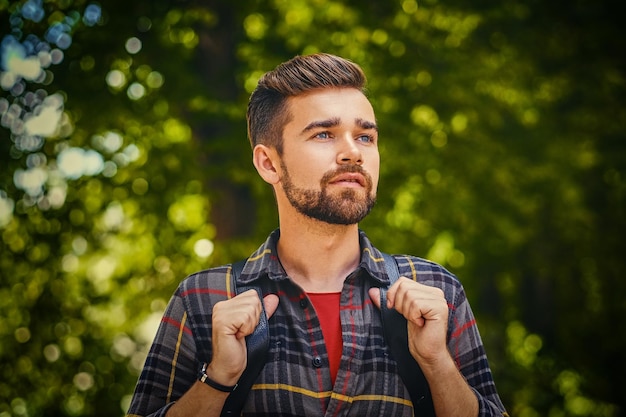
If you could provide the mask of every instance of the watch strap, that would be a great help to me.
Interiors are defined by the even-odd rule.
[[[227,386],[219,383],[213,380],[208,376],[206,372],[207,368],[207,363],[203,363],[198,376],[199,381],[202,382],[219,391],[229,393],[233,392],[237,388],[237,384],[231,386]]]

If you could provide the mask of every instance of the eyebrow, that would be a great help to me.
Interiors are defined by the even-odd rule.
[[[372,129],[378,131],[378,127],[376,123],[374,122],[368,121],[363,119],[357,118],[355,121],[358,126],[364,129]]]
[[[340,118],[333,118],[317,121],[311,122],[303,129],[301,133],[305,133],[314,129],[321,128],[330,128],[338,126],[341,122]],[[360,128],[365,129],[372,129],[378,131],[377,123],[371,122],[360,118],[356,118],[355,122]]]

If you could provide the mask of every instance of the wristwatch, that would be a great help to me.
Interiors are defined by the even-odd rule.
[[[229,393],[233,391],[237,388],[237,384],[230,386],[223,385],[209,378],[206,372],[208,364],[207,363],[203,363],[199,372],[198,379],[202,382],[219,391]]]

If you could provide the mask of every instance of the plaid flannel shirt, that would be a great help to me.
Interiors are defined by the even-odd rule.
[[[360,232],[361,259],[358,268],[345,279],[341,296],[340,315],[343,337],[343,349],[339,369],[334,386],[331,381],[328,358],[319,321],[305,292],[288,278],[277,257],[276,246],[280,234],[277,229],[248,260],[239,278],[243,282],[255,282],[261,286],[263,294],[274,293],[281,299],[277,310],[270,320],[270,345],[267,363],[250,391],[242,413],[248,416],[413,416],[413,410],[409,394],[397,371],[399,365],[390,357],[384,338],[380,312],[371,302],[367,290],[373,286],[387,286],[388,280],[381,254],[370,242],[364,233]],[[191,275],[182,282],[170,300],[139,379],[128,412],[128,416],[164,416],[171,405],[195,383],[201,363],[211,361],[211,314],[214,303],[235,296],[230,284],[230,266],[221,266]],[[458,279],[439,265],[411,256],[396,256],[401,275],[442,289],[449,305],[448,348],[459,369],[478,398],[481,416],[507,416],[495,386],[475,320],[464,291]]]

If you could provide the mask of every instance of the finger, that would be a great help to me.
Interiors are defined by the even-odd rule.
[[[214,329],[221,333],[229,335],[233,335],[239,338],[243,337],[252,333],[258,322],[262,308],[260,300],[255,290],[249,290],[229,300],[222,301],[215,304],[213,311],[213,315]]]
[[[390,288],[387,297],[393,305],[401,305],[407,298],[409,299],[418,298],[428,300],[444,300],[445,298],[443,291],[439,288],[413,281],[412,279],[404,277],[400,277],[396,283]]]
[[[396,298],[398,297],[398,293],[403,285],[414,281],[409,278],[403,277],[399,277],[397,281],[390,287],[387,293],[387,308],[394,308],[397,302]]]
[[[408,320],[411,321],[420,327],[424,326],[427,321],[440,321],[443,323],[447,323],[448,308],[445,299],[441,298],[431,298],[431,294],[420,294],[421,298],[419,297],[411,299],[407,299],[406,303],[403,307],[403,313]]]
[[[389,298],[393,297],[392,299],[395,309],[408,319],[420,327],[425,324],[425,320],[434,319],[439,318],[442,314],[447,313],[447,303],[445,299],[443,291],[439,288],[429,286],[418,283],[408,279],[403,279],[390,293]]]
[[[376,287],[371,287],[368,292],[371,299],[374,305],[379,309],[381,308],[380,291],[380,289]]]
[[[279,297],[275,294],[269,294],[265,296],[263,300],[267,318],[271,318],[278,306],[279,302]]]
[[[238,330],[235,336],[238,338],[242,338],[253,333],[259,322],[260,315],[262,312],[262,305],[256,290],[248,290],[240,295],[245,295],[244,303],[239,307],[238,312],[233,312],[235,317],[241,320],[237,322]]]

